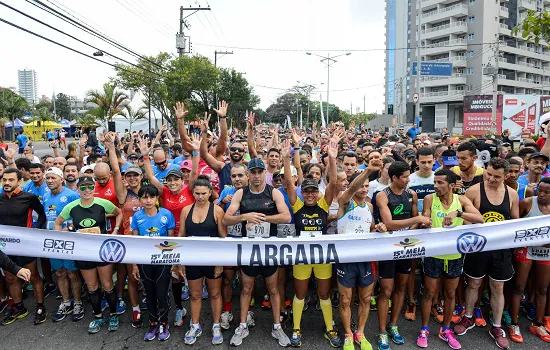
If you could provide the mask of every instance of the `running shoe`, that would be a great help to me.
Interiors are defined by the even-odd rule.
[[[355,333],[357,331],[358,327],[356,322],[353,317],[353,315],[350,320],[350,326],[352,333]]]
[[[484,290],[482,294],[481,300],[480,303],[481,306],[490,305],[490,299],[489,292],[488,290]]]
[[[201,299],[202,298],[204,300],[208,299],[208,297],[209,297],[207,288],[205,284],[203,284],[202,293]]]
[[[102,312],[109,308],[109,306],[108,301],[104,298],[102,298],[101,303],[101,310]]]
[[[105,319],[102,317],[100,318],[94,318],[94,320],[89,324],[88,331],[90,334],[94,334],[99,332],[101,328],[105,323]]]
[[[359,345],[361,350],[372,350],[372,345],[370,344],[362,333],[360,334],[356,333],[353,335],[354,341],[355,343]]]
[[[338,333],[334,328],[333,330],[327,331],[324,334],[325,339],[327,339],[328,340],[330,345],[334,348],[338,348],[342,346],[341,342],[342,343]]]
[[[62,299],[63,298],[61,293],[59,289],[56,291],[56,300]]]
[[[187,311],[184,307],[180,308],[182,309],[176,308],[176,313],[175,317],[174,324],[175,327],[179,327],[183,326],[184,322],[183,319],[185,316],[187,312]],[[222,315],[222,321],[223,319],[223,313]]]
[[[290,340],[283,330],[280,326],[279,327],[272,329],[272,337],[275,338],[278,342],[280,346],[285,347],[290,345]]]
[[[482,310],[479,308],[474,308],[474,312],[475,324],[477,327],[485,327],[487,324],[483,316]]]
[[[390,350],[390,347],[388,335],[387,333],[380,333],[378,336],[378,342],[377,340],[378,350]]]
[[[308,293],[306,293],[304,300],[304,307],[303,312],[307,311],[308,310],[311,299]]]
[[[526,314],[526,318],[531,321],[533,322],[535,318],[535,305],[536,304],[532,303],[527,302],[523,310]]]
[[[511,316],[508,310],[504,310],[502,316],[502,320],[505,325],[510,325],[512,322]]]
[[[202,330],[200,326],[200,325],[197,327],[191,326],[189,330],[185,333],[184,342],[185,344],[190,345],[194,344],[196,341],[198,337],[202,335]]]
[[[499,327],[491,327],[491,329],[489,332],[491,336],[495,341],[496,345],[501,349],[507,349],[510,347],[509,342],[506,338],[506,335],[503,329]]]
[[[545,342],[550,342],[550,334],[548,333],[543,325],[537,326],[533,323],[529,326],[529,331],[533,334],[537,336],[542,340]]]
[[[460,335],[464,335],[469,330],[475,327],[475,321],[473,317],[467,317],[465,314],[461,319],[459,323],[458,323],[454,326],[454,330],[455,334]]]
[[[372,296],[371,299],[370,306],[370,310],[373,311],[377,311],[377,296]]]
[[[118,297],[117,299],[116,310],[117,315],[123,315],[126,310],[127,306],[123,298],[122,297]]]
[[[144,338],[145,341],[151,341],[155,339],[157,335],[159,330],[159,326],[158,323],[150,323],[150,325],[148,331],[145,333]]]
[[[57,290],[55,283],[44,283],[44,298],[47,298],[49,295]]]
[[[72,317],[72,321],[75,322],[81,320],[84,316],[84,309],[82,301],[75,301],[74,303],[74,307]]]
[[[47,317],[47,311],[45,307],[43,306],[37,306],[35,313],[34,324],[35,325],[41,324],[45,322]]]
[[[340,303],[339,298],[339,294],[338,290],[334,290],[332,294],[331,303],[333,308],[338,308]]]
[[[516,343],[522,343],[524,342],[520,329],[519,325],[514,325],[510,324],[512,325],[507,326],[508,333],[511,340]]]
[[[454,309],[453,314],[451,321],[456,324],[458,324],[465,313],[466,311],[464,306],[461,306],[457,304],[455,307],[455,311]]]
[[[9,302],[9,298],[6,297],[4,300],[0,300],[0,314],[5,311],[7,307]]]
[[[292,307],[292,300],[288,298],[286,298],[284,304],[286,309],[288,309]]]
[[[235,273],[232,283],[232,289],[235,290],[239,284],[240,283],[240,279],[239,275],[240,275],[239,273]]]
[[[270,310],[272,306],[271,307],[270,297],[268,293],[265,293],[263,299],[261,303],[261,308],[265,311]]]
[[[409,302],[406,307],[405,312],[405,319],[411,321],[415,321],[416,317],[416,304],[413,302]]]
[[[429,331],[422,329],[421,329],[417,338],[417,346],[421,347],[422,348],[427,348],[428,346],[428,339]]]
[[[253,296],[251,296],[250,305],[250,307],[254,307],[255,305],[255,297]]]
[[[320,298],[316,297],[315,309],[318,311],[322,311],[320,303]]]
[[[169,339],[170,338],[169,325],[166,323],[160,323],[158,330],[158,340],[161,341],[165,341]]]
[[[444,314],[444,310],[442,306],[438,303],[437,303],[433,305],[432,304],[431,313],[434,318],[434,319],[436,322],[441,324],[443,322]]]
[[[53,315],[52,313],[52,321],[57,322],[61,321],[66,318],[65,317],[73,312],[74,308],[71,303],[70,301],[66,303],[65,302],[61,302],[57,310]]]
[[[550,333],[550,317],[548,316],[544,316],[543,320],[543,324],[546,330]]]
[[[400,345],[404,344],[404,339],[399,332],[398,326],[396,325],[388,325],[387,330],[389,332],[391,339],[395,344]]]
[[[298,329],[293,329],[292,335],[290,339],[290,343],[292,347],[301,347],[302,345],[302,338],[301,331]]]
[[[344,341],[343,350],[355,350],[353,338],[351,334],[346,334],[344,338]]]
[[[133,310],[132,315],[132,322],[131,324],[133,328],[141,328],[143,324],[142,318],[141,317],[142,315],[140,310]]]
[[[392,312],[392,301],[390,298],[388,301],[388,314],[391,314]]]
[[[185,301],[190,299],[190,293],[189,289],[187,285],[184,285],[182,288],[182,290],[181,299]]]
[[[119,329],[119,316],[116,314],[114,314],[109,316],[109,320],[108,331],[111,332],[115,331]]]
[[[147,310],[146,295],[145,297],[144,295],[139,305],[140,309],[140,310],[144,311],[148,311]]]
[[[248,311],[247,314],[246,321],[247,327],[254,327],[255,325],[254,313],[252,311]]]
[[[18,319],[22,319],[28,315],[28,310],[23,306],[18,307],[14,305],[7,313],[2,323],[4,326],[12,323]]]
[[[280,322],[281,326],[285,331],[288,322],[290,318],[288,312],[280,312]]]
[[[455,337],[453,331],[449,329],[442,331],[442,328],[440,328],[439,333],[439,338],[446,342],[449,346],[450,347],[455,350],[461,349],[461,345]]]
[[[212,343],[213,345],[217,345],[222,344],[224,339],[223,338],[222,331],[220,325],[213,325],[212,330],[212,335],[213,333],[212,339]]]
[[[249,331],[248,328],[244,327],[240,324],[236,329],[230,341],[230,345],[233,346],[240,346],[242,343],[243,339],[247,337],[249,335]]]

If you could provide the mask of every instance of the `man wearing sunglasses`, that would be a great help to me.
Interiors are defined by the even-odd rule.
[[[169,163],[164,150],[162,149],[156,149],[153,153],[153,160],[154,164],[153,167],[153,171],[155,176],[162,184],[166,184],[166,177],[170,170],[175,169],[179,170],[180,166],[173,163]]]
[[[219,188],[222,190],[232,184],[231,177],[231,169],[237,164],[242,164],[245,151],[243,143],[236,141],[231,144],[229,148],[230,154],[230,162],[226,163],[218,160],[208,152],[207,138],[203,137],[201,141],[200,154],[201,158],[205,161],[210,168],[218,174],[219,178]]]

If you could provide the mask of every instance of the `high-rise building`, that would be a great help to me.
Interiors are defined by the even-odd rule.
[[[420,99],[423,131],[433,131],[447,127],[457,134],[462,131],[463,115],[463,99],[465,95],[493,94],[493,75],[483,74],[488,72],[487,67],[498,67],[496,82],[498,92],[504,94],[548,94],[550,89],[550,51],[545,45],[523,40],[520,34],[514,35],[512,30],[527,17],[529,10],[538,11],[550,8],[550,0],[410,0],[406,1],[386,0],[387,4],[402,2],[409,6],[407,13],[398,18],[393,19],[394,23],[398,22],[407,23],[407,57],[406,68],[409,73],[417,57],[417,45],[420,33],[420,56],[423,62],[429,61],[450,62],[454,65],[451,77],[422,76],[420,80]],[[408,104],[408,122],[412,121],[413,111],[411,107],[413,94],[417,91],[416,84],[417,77],[409,74],[404,78],[406,92],[402,96],[401,104]],[[386,66],[386,110],[391,101],[388,89],[393,79],[389,76],[389,63],[387,59]],[[390,49],[390,14],[387,9],[386,49]],[[421,13],[419,34],[418,17]],[[499,58],[495,57],[498,50]]]
[[[36,72],[33,70],[26,69],[22,70],[18,70],[18,80],[19,92],[21,96],[25,98],[30,105],[32,105],[38,102],[37,83]]]

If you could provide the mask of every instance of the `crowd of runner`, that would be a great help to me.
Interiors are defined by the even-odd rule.
[[[30,146],[19,143],[20,155],[9,147],[3,150],[1,165],[0,224],[50,230],[65,230],[81,233],[151,236],[257,238],[351,234],[451,227],[550,214],[550,184],[549,169],[550,141],[542,147],[528,139],[518,147],[492,137],[485,140],[451,136],[446,130],[440,135],[421,134],[415,124],[406,133],[403,125],[394,133],[357,127],[346,129],[341,121],[321,128],[287,129],[260,124],[253,114],[247,116],[247,130],[228,129],[226,101],[215,111],[219,121],[214,131],[209,130],[210,116],[205,115],[197,129],[189,129],[184,120],[187,112],[182,102],[174,107],[177,123],[174,136],[166,126],[150,137],[136,133],[83,135],[77,144],[68,144],[69,155],[61,157],[55,139],[51,144],[54,154],[35,159]],[[224,343],[223,331],[235,327],[229,344],[239,347],[256,324],[252,310],[256,284],[265,291],[260,307],[273,313],[273,325],[264,325],[281,346],[299,347],[308,342],[301,332],[302,315],[311,303],[323,314],[324,337],[332,347],[373,349],[364,333],[370,311],[377,311],[379,333],[375,341],[379,350],[390,350],[390,343],[404,344],[407,338],[423,348],[428,347],[430,317],[442,325],[434,333],[453,349],[461,349],[459,339],[474,327],[484,327],[500,349],[510,348],[510,342],[523,343],[522,330],[519,325],[520,309],[531,322],[528,331],[550,343],[550,260],[528,260],[528,247],[459,254],[370,262],[365,248],[365,262],[284,266],[215,266],[141,265],[10,256],[11,261],[0,255],[4,271],[0,278],[0,312],[4,312],[2,323],[5,327],[28,315],[22,294],[32,289],[36,299],[34,324],[42,324],[50,317],[53,321],[90,319],[88,333],[98,333],[103,326],[114,332],[119,328],[119,316],[128,310],[132,313],[132,327],[145,328],[144,340],[168,340],[171,326],[185,328],[184,343],[192,346],[203,333],[200,320],[203,300],[210,298],[212,314],[211,336],[213,345]],[[401,319],[421,322],[418,335],[399,333]],[[56,310],[46,310],[43,299],[54,292],[61,303]],[[91,302],[92,314],[85,313],[84,296]],[[233,298],[237,282],[241,284],[239,298]],[[188,300],[190,316],[181,302]],[[333,321],[337,309],[340,323]]]

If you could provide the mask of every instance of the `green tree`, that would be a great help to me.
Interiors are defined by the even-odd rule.
[[[58,93],[55,100],[55,110],[58,120],[61,120],[66,119],[66,120],[70,119],[71,115],[71,111],[70,102],[69,96],[66,95],[62,93]]]
[[[138,120],[143,119],[145,118],[145,114],[147,111],[145,107],[144,106],[137,108],[132,108],[129,104],[124,107],[124,109],[121,113],[121,115],[125,117],[129,122],[130,126],[129,131],[132,132],[132,124]]]
[[[30,111],[30,107],[25,99],[11,90],[7,88],[0,88],[0,116],[2,119],[9,120],[13,123],[15,119],[23,116],[26,112]]]
[[[526,19],[515,27],[513,31],[515,36],[516,35],[521,32],[521,36],[526,40],[533,41],[538,45],[541,39],[547,42],[545,43],[550,43],[550,13],[546,11],[537,12],[530,10]]]
[[[243,74],[232,69],[221,69],[220,71],[219,82],[217,90],[217,96],[218,100],[226,100],[231,104],[227,115],[232,119],[233,125],[240,128],[244,128],[246,123],[244,118],[238,118],[244,115],[247,111],[251,111],[259,104],[260,100],[259,96],[255,95],[253,89],[245,78]]]
[[[121,112],[129,100],[128,96],[122,91],[117,88],[117,84],[112,82],[103,84],[103,90],[91,90],[87,93],[86,102],[94,103],[102,112],[101,116],[97,115],[101,121],[105,123],[112,120],[113,116]]]
[[[48,112],[52,113],[53,111],[53,103],[47,100],[41,100],[36,104],[34,106],[34,110],[37,112],[42,109],[45,108]]]
[[[77,116],[76,119],[77,123],[83,126],[85,126],[100,125],[96,122],[99,120],[100,122],[104,117],[104,112],[102,108],[98,107],[94,107],[87,110],[87,113],[82,115]]]

